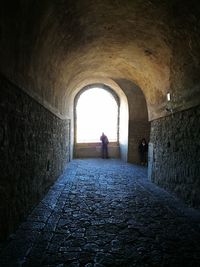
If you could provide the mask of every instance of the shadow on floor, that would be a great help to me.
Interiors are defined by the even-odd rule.
[[[67,167],[65,172],[51,188],[46,196],[33,211],[26,221],[22,224],[2,251],[0,257],[0,266],[68,266],[100,267],[105,266],[152,266],[165,267],[182,266],[200,266],[200,212],[187,208],[178,200],[164,190],[159,188],[147,180],[147,169],[143,167],[125,163],[119,160],[104,160],[90,159],[88,160],[74,160]]]

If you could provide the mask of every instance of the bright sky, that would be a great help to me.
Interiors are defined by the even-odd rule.
[[[77,113],[77,142],[81,143],[88,142],[100,142],[100,137],[103,131],[107,136],[110,141],[117,141],[117,126],[118,110],[118,106],[116,101],[112,95],[107,91],[103,89],[99,88],[93,88],[88,90],[81,94],[78,101],[76,109]]]

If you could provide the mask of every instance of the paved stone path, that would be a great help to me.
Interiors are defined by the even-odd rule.
[[[30,266],[35,267],[39,266],[76,267],[80,266],[89,267],[118,266],[157,267],[189,266],[194,267],[200,266],[200,216],[198,212],[187,208],[173,196],[152,184],[146,179],[147,173],[146,168],[124,163],[118,160],[94,160],[74,160],[68,166],[64,174],[58,180],[38,206],[10,239],[10,241],[2,251],[0,257],[0,266]]]

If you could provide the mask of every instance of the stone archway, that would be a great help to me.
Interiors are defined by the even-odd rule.
[[[103,84],[93,84],[85,87],[80,90],[76,95],[74,99],[74,151],[73,155],[76,159],[77,158],[100,157],[101,153],[101,145],[99,139],[94,141],[87,140],[89,141],[86,142],[82,141],[82,142],[77,140],[77,126],[78,128],[77,122],[78,120],[77,107],[79,100],[84,94],[85,93],[92,89],[97,88],[100,90],[104,90],[107,93],[109,98],[109,93],[112,97],[114,102],[115,102],[117,110],[115,116],[116,116],[115,121],[116,119],[116,130],[115,128],[116,134],[115,132],[116,138],[113,139],[115,140],[110,140],[109,145],[109,157],[114,158],[120,158],[120,144],[119,139],[120,133],[119,135],[120,129],[120,113],[122,112],[123,108],[122,106],[120,109],[120,99],[117,93],[112,89],[110,87]],[[100,137],[101,131],[99,131],[99,135]],[[104,104],[105,103],[102,103],[102,109]]]
[[[72,157],[96,157],[100,156],[100,148],[98,143],[85,144],[81,144],[77,145],[75,136],[76,134],[76,114],[75,109],[77,102],[77,100],[82,93],[91,88],[95,87],[99,87],[104,89],[111,93],[119,104],[119,123],[118,142],[113,142],[110,147],[111,157],[120,158],[127,162],[135,163],[139,164],[138,144],[141,138],[145,137],[149,142],[150,128],[150,124],[148,120],[148,115],[147,106],[144,94],[140,88],[132,82],[127,80],[117,80],[116,83],[113,81],[107,81],[107,84],[94,83],[86,85],[82,88],[76,90],[76,95],[74,96],[73,111],[73,115],[74,121],[72,124],[72,132],[71,136],[74,137],[71,143],[75,144],[72,150],[74,151]]]
[[[131,163],[136,163],[136,164],[140,163],[140,161],[138,151],[138,145],[141,139],[144,138],[149,142],[150,138],[150,125],[149,118],[148,109],[145,96],[141,88],[131,81],[129,80],[124,79],[120,79],[115,81],[118,83],[118,84],[122,89],[126,95],[127,96],[129,113],[128,138],[128,150],[127,161]]]

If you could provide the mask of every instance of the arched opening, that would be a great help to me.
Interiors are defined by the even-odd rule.
[[[146,99],[141,88],[140,88],[131,81],[123,80],[117,80],[116,83],[93,83],[77,88],[76,93],[73,98],[73,116],[71,138],[72,149],[73,153],[72,157],[75,158],[101,157],[101,144],[99,139],[103,130],[107,134],[110,140],[109,149],[111,159],[112,158],[120,158],[125,161],[132,163],[140,163],[138,148],[139,142],[144,137],[148,142],[149,140],[150,124],[148,120],[148,115]],[[96,139],[89,137],[87,141],[82,140],[78,140],[77,135],[78,128],[77,127],[77,104],[84,94],[88,99],[86,92],[94,90],[94,88],[98,88],[109,96],[118,105],[117,126],[117,139],[112,139],[110,134],[102,127],[95,134]],[[89,132],[91,128],[96,128],[95,123],[90,122],[89,126],[85,127],[86,132]],[[80,111],[83,116],[81,123],[83,123],[83,129],[86,124],[84,122],[84,110]],[[89,114],[94,113],[90,106],[89,108]],[[105,106],[100,103],[100,98],[97,98],[100,104],[100,107]],[[98,116],[94,116],[98,122]],[[91,105],[96,106],[92,103]],[[109,85],[112,84],[112,87]]]
[[[120,158],[119,139],[119,126],[120,100],[117,94],[113,90],[108,87],[104,85],[92,85],[88,86],[80,91],[75,98],[74,107],[74,113],[75,117],[74,138],[75,142],[74,149],[74,158],[100,157],[101,153],[101,149],[100,136],[103,131],[108,136],[109,140],[109,157],[114,158]]]
[[[92,88],[85,91],[79,96],[76,107],[76,139],[77,143],[88,143],[99,142],[99,137],[102,131],[109,137],[109,141],[114,142],[118,142],[119,111],[119,107],[118,103],[115,98],[111,93],[104,89],[96,87],[97,88]]]

